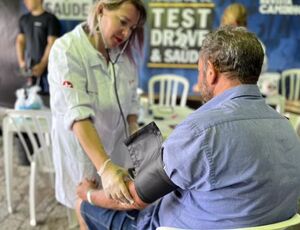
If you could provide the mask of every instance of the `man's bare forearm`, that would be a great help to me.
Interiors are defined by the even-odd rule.
[[[24,34],[19,34],[17,35],[16,44],[16,50],[18,62],[19,66],[23,68],[25,67],[25,38]]]
[[[44,51],[44,53],[40,62],[44,64],[42,65],[46,65],[44,66],[46,67],[48,63],[48,60],[51,48],[52,47],[54,43],[57,38],[58,37],[53,36],[49,36],[47,39],[47,45]]]
[[[95,205],[104,208],[110,209],[123,211],[124,210],[129,210],[136,209],[140,210],[145,208],[148,204],[143,202],[138,196],[136,192],[134,184],[132,181],[127,181],[127,186],[134,201],[134,203],[132,204],[127,204],[119,202],[118,201],[107,198],[104,193],[103,190],[95,190],[91,195],[91,199]]]

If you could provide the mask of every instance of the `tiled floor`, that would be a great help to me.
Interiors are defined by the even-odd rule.
[[[56,202],[54,195],[54,192],[49,183],[49,178],[47,174],[38,174],[37,181],[38,181],[36,189],[37,195],[36,199],[37,227],[31,227],[29,223],[28,189],[29,167],[16,165],[18,161],[14,160],[14,165],[13,196],[13,203],[14,213],[9,215],[7,208],[5,188],[5,184],[2,147],[2,141],[0,137],[0,230],[24,230],[28,229],[45,230],[60,230],[69,229],[67,214],[66,210],[63,206]],[[71,229],[79,229],[77,226]]]

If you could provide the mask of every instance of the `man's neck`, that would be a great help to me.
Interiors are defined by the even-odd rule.
[[[214,91],[214,96],[216,96],[231,88],[235,87],[242,84],[241,83],[238,79],[229,79],[225,77],[227,76],[221,76],[217,85],[215,86]]]
[[[38,16],[42,14],[42,12],[43,14],[45,10],[44,9],[42,6],[39,7],[31,11],[31,14],[35,16]]]

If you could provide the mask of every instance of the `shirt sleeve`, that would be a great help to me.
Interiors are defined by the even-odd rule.
[[[53,113],[59,114],[62,118],[66,129],[71,129],[73,122],[79,120],[90,118],[94,119],[95,113],[92,107],[91,98],[88,94],[86,89],[87,81],[86,75],[80,59],[80,56],[75,49],[71,50],[68,45],[64,44],[59,38],[54,44],[51,50],[49,58],[49,76],[48,74],[50,89],[51,109]],[[72,44],[72,42],[68,42],[68,44]]]
[[[163,159],[165,166],[165,170],[170,179],[178,186],[183,189],[192,190],[208,190],[212,189],[211,173],[212,161],[210,158],[209,149],[204,133],[196,131],[194,127],[187,122],[183,122],[182,124],[177,126],[173,133],[169,137],[163,145],[164,150],[163,153]]]
[[[19,33],[24,34],[24,30],[23,26],[25,26],[23,24],[24,20],[24,16],[22,16],[19,20]]]
[[[48,32],[47,30],[48,36],[52,36],[59,37],[60,35],[61,26],[59,21],[55,15],[51,15],[50,19],[48,23]]]

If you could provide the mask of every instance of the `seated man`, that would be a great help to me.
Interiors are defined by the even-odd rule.
[[[297,202],[300,195],[300,142],[288,120],[266,104],[256,84],[261,71],[264,56],[262,47],[255,35],[240,27],[226,26],[208,34],[203,42],[198,63],[198,83],[205,104],[189,116],[178,126],[164,143],[160,157],[148,163],[149,167],[140,170],[134,181],[127,181],[129,190],[136,203],[130,204],[114,201],[106,197],[103,191],[95,190],[96,186],[92,181],[84,181],[77,187],[77,195],[82,199],[78,201],[77,211],[83,218],[81,225],[83,230],[86,224],[90,229],[155,229],[159,226],[165,226],[196,229],[221,229],[263,225],[290,219],[297,211]],[[166,195],[159,199],[158,195],[160,190],[165,190]]]
[[[243,27],[247,28],[248,20],[248,14],[247,9],[243,4],[239,3],[234,3],[230,4],[225,8],[221,17],[220,26],[226,26],[226,25]],[[264,56],[262,68],[261,73],[263,73],[267,71],[268,67],[268,59],[266,53],[266,48],[264,44],[263,44],[261,40],[259,40],[261,44],[264,51]],[[198,89],[198,84],[194,84],[196,85],[193,85],[193,91],[196,93],[201,93],[199,87]]]

